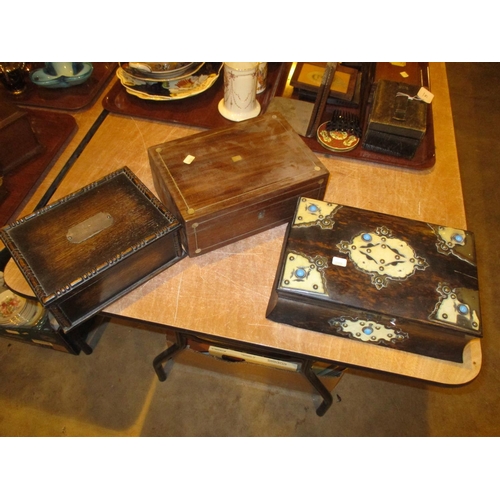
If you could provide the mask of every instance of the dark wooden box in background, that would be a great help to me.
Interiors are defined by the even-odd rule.
[[[426,133],[428,104],[416,97],[421,87],[400,82],[385,80],[380,80],[377,84],[365,136],[363,140],[363,147],[368,150],[409,159],[413,158]]]
[[[185,245],[191,257],[202,254],[291,220],[299,195],[323,198],[330,173],[279,113],[269,113],[262,116],[222,128],[204,132],[148,148],[149,158],[155,186],[159,198],[184,226]]]
[[[0,236],[42,305],[52,313],[65,333],[94,315],[118,298],[185,256],[180,241],[180,224],[129,169],[125,167],[40,210],[33,213],[2,229]]]
[[[446,360],[462,362],[463,348],[470,339],[482,336],[478,285],[473,234],[467,231],[450,228],[311,199],[303,198],[298,203],[294,219],[288,229],[267,314],[268,319],[302,328]]]

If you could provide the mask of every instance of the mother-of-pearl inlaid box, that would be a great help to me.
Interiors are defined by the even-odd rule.
[[[482,335],[474,236],[472,232],[383,214],[308,198],[300,197],[294,217],[288,228],[267,313],[268,319],[306,329],[367,343],[462,363],[463,349],[469,340]]]

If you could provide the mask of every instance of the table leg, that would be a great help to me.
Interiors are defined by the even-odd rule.
[[[175,331],[175,342],[165,350],[155,357],[153,361],[153,367],[160,381],[166,381],[167,375],[164,369],[164,364],[175,357],[180,351],[187,347],[188,341],[189,333],[183,333],[180,331]],[[310,359],[301,359],[302,365],[301,372],[323,399],[323,401],[316,410],[317,416],[323,416],[333,403],[333,397],[314,372],[312,368],[314,361]],[[335,376],[340,378],[345,368],[345,367],[335,366]],[[199,339],[195,334],[191,334],[193,338]]]
[[[302,372],[314,388],[320,395],[323,399],[323,401],[319,406],[316,411],[318,416],[323,416],[331,406],[333,402],[333,398],[328,390],[319,379],[312,369],[313,364],[312,360],[308,359],[303,362],[302,367]],[[343,371],[342,368],[338,370],[338,377],[340,377]]]
[[[93,353],[93,349],[92,348],[85,340],[83,337],[77,334],[71,337],[71,339],[73,342],[84,354],[89,355]]]
[[[173,345],[172,345],[164,351],[155,357],[153,361],[153,366],[156,373],[160,381],[166,381],[167,375],[163,367],[164,364],[171,359],[182,350],[186,347],[187,343],[187,339],[180,333],[176,331],[176,339]]]

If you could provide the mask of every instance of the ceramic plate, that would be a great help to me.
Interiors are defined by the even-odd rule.
[[[352,150],[360,143],[360,138],[347,132],[333,130],[328,132],[327,125],[331,122],[325,122],[318,127],[317,134],[317,139],[320,144],[327,149],[337,152],[347,152]]]
[[[127,63],[121,63],[120,66],[127,72],[133,76],[146,81],[156,81],[160,80],[165,81],[177,79],[191,75],[199,69],[204,64],[199,62],[181,63],[136,63],[131,62]],[[166,64],[177,65],[174,69],[162,71],[156,71],[153,69],[150,71],[146,71],[142,69],[144,66],[148,67],[150,66],[154,68],[154,65],[168,65]]]
[[[164,77],[160,78],[155,76],[145,74],[138,71],[131,67],[130,68],[130,63],[120,63],[120,66],[128,77],[135,81],[137,85],[144,84],[150,82],[159,83],[157,82],[175,81],[192,75],[198,71],[202,67],[204,63],[202,62],[192,63],[192,65],[186,71],[179,76],[175,77]]]
[[[49,88],[65,88],[82,84],[90,77],[93,71],[93,67],[91,63],[83,63],[83,67],[81,71],[75,75],[71,76],[54,76],[47,73],[44,67],[33,72],[30,76],[31,81],[37,85]]]
[[[204,63],[193,75],[176,80],[166,81],[145,82],[131,76],[120,67],[117,70],[117,76],[128,93],[145,100],[166,101],[183,99],[197,95],[209,89],[215,83],[219,76],[223,65],[222,63]]]
[[[4,291],[0,294],[0,324],[11,324],[13,319],[22,311],[26,304],[26,299],[19,296],[8,290]]]
[[[0,325],[23,326],[34,326],[41,318],[44,314],[44,309],[38,301],[28,300],[15,294],[12,291],[8,290],[0,293]]]

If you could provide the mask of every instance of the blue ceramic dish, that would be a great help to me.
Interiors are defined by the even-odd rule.
[[[46,67],[34,71],[30,76],[31,81],[37,85],[48,88],[65,88],[83,84],[91,75],[93,71],[93,67],[91,63],[83,63],[76,69],[80,70],[71,76],[58,76],[52,71],[51,71],[50,62]]]

